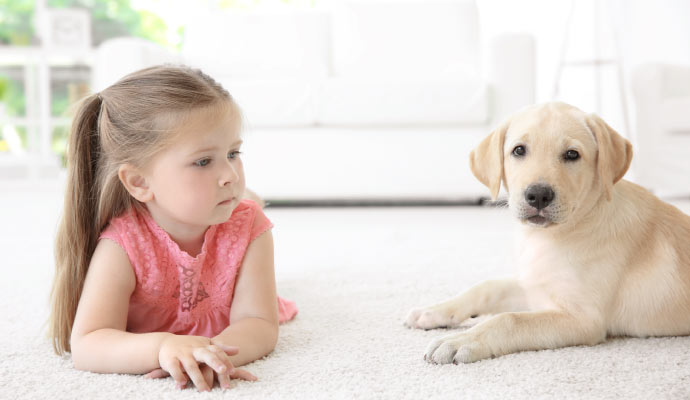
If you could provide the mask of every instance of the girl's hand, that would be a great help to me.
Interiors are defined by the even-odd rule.
[[[238,353],[239,349],[233,346],[228,346],[221,343],[215,343],[206,346],[206,350],[214,351],[216,356],[223,355],[216,362],[222,358],[227,369],[224,373],[219,372],[218,369],[224,369],[221,367],[216,369],[210,364],[194,357],[196,368],[199,372],[197,376],[197,380],[192,379],[195,385],[200,391],[209,390],[213,387],[215,380],[219,382],[220,386],[226,389],[230,388],[230,379],[241,379],[249,381],[256,381],[257,377],[245,370],[234,368],[228,357],[230,355],[234,355]],[[145,377],[154,379],[167,377],[172,375],[180,389],[185,388],[190,376],[192,376],[184,363],[181,364],[186,367],[183,372],[178,365],[181,361],[179,358],[171,363],[173,371],[176,365],[180,374],[177,379],[174,374],[169,370],[162,368],[154,370],[145,375]],[[203,337],[191,336],[175,336],[178,338],[187,338],[187,344],[184,344],[185,340],[175,340],[174,343],[170,342],[166,343],[168,339],[161,344],[161,349],[159,352],[159,361],[163,367],[160,354],[163,352],[163,346],[172,346],[181,342],[183,347],[192,344],[201,342],[202,343],[209,339]],[[201,353],[199,350],[193,350],[193,352]],[[191,371],[196,369],[190,366]],[[220,349],[224,350],[218,355]],[[206,386],[201,385],[203,382]],[[198,378],[200,374],[201,379]]]
[[[227,375],[221,374],[215,374],[220,386],[225,389],[230,389],[230,379],[241,379],[247,381],[255,381],[259,379],[251,373],[245,370],[241,369],[235,368],[233,372]]]
[[[211,344],[211,339],[199,336],[171,335],[161,343],[159,351],[159,363],[162,369],[172,376],[176,382],[178,388],[184,388],[190,378],[199,391],[209,391],[214,381],[212,374],[210,384],[200,369],[199,364],[204,364],[211,368],[219,377],[224,376],[229,384],[229,375],[235,373],[235,369],[228,356],[237,354],[240,350],[236,347],[219,344]],[[219,382],[223,383],[223,378],[219,378]],[[153,374],[155,370],[148,374]]]
[[[228,376],[222,374],[218,374],[210,367],[204,364],[204,365],[199,366],[205,381],[212,388],[216,379],[222,388],[226,389],[230,389],[230,379],[242,379],[248,381],[256,381],[258,378],[246,370],[235,368],[233,373]],[[161,368],[154,370],[145,375],[146,378],[155,379],[168,377],[170,374]]]
[[[223,389],[229,389],[231,386],[231,379],[242,379],[248,381],[256,381],[257,377],[245,370],[235,368],[233,373],[229,374],[218,374],[212,369],[206,365],[202,365],[201,370],[207,383],[212,387],[213,387],[215,379]]]

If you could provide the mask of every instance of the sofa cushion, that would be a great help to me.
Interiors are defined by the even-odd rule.
[[[185,29],[185,38],[181,52],[187,63],[202,68],[212,76],[219,78],[256,78],[315,77],[327,76],[330,72],[330,16],[322,12],[290,9],[270,11],[233,11],[202,15],[198,15],[190,19]]]
[[[328,79],[324,82],[320,92],[316,119],[318,124],[348,126],[406,124],[482,124],[488,121],[488,106],[487,85],[478,78],[452,81],[430,80],[398,80],[348,79]]]
[[[477,72],[479,56],[478,12],[474,0],[398,0],[394,1],[370,0],[347,0],[335,2],[333,16],[333,58],[335,75],[340,77],[369,76],[391,77],[428,76],[451,78],[469,72]]]
[[[314,125],[316,119],[315,115],[316,87],[317,83],[315,81],[299,79],[289,79],[252,79],[242,80],[222,79],[218,80],[230,93],[234,97],[243,113],[244,121],[249,127],[273,127],[278,126],[289,127]]]
[[[333,127],[274,129],[259,129],[246,133],[243,160],[247,181],[252,188],[263,197],[271,200],[292,199],[473,199],[488,195],[488,190],[473,175],[468,165],[469,153],[485,136],[485,130],[472,127],[438,127],[420,126],[379,128]]]

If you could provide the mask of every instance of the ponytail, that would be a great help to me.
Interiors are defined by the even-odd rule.
[[[59,227],[55,247],[56,268],[51,296],[52,310],[50,320],[50,334],[54,349],[59,355],[70,351],[70,339],[72,327],[91,256],[95,248],[101,228],[96,216],[100,191],[97,179],[100,151],[99,126],[99,119],[102,100],[99,95],[95,94],[85,98],[74,120],[70,134],[68,149],[68,173],[62,218]]]

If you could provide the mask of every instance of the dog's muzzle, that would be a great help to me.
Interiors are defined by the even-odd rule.
[[[519,214],[521,219],[526,221],[531,225],[542,227],[547,226],[554,222],[553,216],[548,207],[551,205],[555,197],[555,193],[552,187],[549,185],[539,183],[533,184],[527,187],[524,192],[524,202]]]

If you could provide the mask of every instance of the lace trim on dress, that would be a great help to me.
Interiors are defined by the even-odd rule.
[[[206,230],[200,253],[195,258],[185,251],[180,249],[179,245],[175,242],[165,230],[158,225],[158,224],[148,212],[144,211],[140,215],[153,234],[160,239],[165,242],[167,248],[171,249],[179,259],[184,260],[190,264],[195,263],[201,260],[205,257],[208,250],[209,243],[219,225],[212,225]]]

